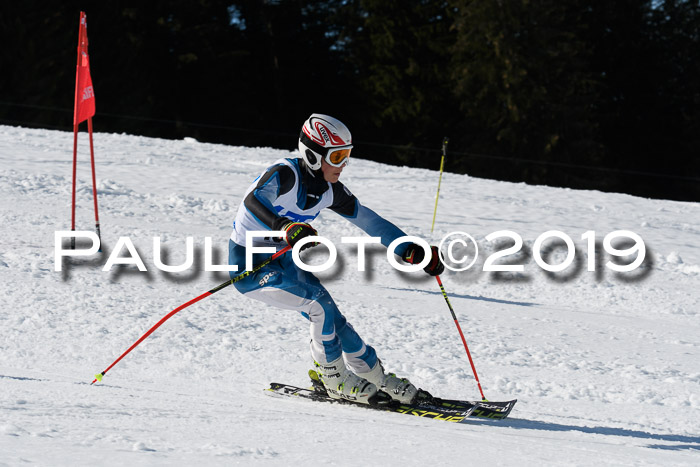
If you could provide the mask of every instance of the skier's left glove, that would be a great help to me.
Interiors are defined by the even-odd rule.
[[[438,276],[444,272],[444,266],[440,258],[438,246],[431,246],[431,258],[429,263],[424,268],[425,272],[432,276]],[[412,264],[417,264],[422,262],[425,257],[425,253],[423,249],[419,244],[411,243],[402,256],[402,259],[406,262]]]
[[[290,222],[281,228],[286,232],[285,241],[292,247],[302,239],[306,237],[319,235],[313,227],[307,223],[297,222]],[[318,242],[309,242],[301,247],[301,251],[314,246],[318,245]]]

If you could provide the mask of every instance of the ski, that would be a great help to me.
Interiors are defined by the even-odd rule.
[[[431,403],[444,408],[464,409],[473,408],[469,416],[497,420],[507,418],[518,399],[507,401],[467,401],[444,399],[433,396]]]
[[[469,417],[473,417],[497,420],[504,419],[509,415],[517,400],[501,402],[483,401],[466,401],[440,398],[434,397],[425,391],[421,391],[420,401],[412,405],[395,403],[381,406],[371,406],[350,401],[334,399],[327,394],[315,371],[310,369],[309,374],[313,387],[305,388],[279,383],[271,383],[267,391],[273,395],[294,397],[298,397],[316,401],[332,403],[350,404],[370,409],[400,413],[454,422],[460,422]]]
[[[484,400],[480,401],[468,401],[438,398],[433,396],[427,392],[419,389],[419,402],[415,405],[420,407],[427,406],[434,406],[443,409],[449,409],[469,411],[470,416],[497,420],[506,418],[509,414],[517,401],[513,400],[501,402],[488,401]],[[317,373],[313,369],[308,372],[313,388],[313,389],[325,395],[326,393]]]
[[[428,403],[423,403],[415,405],[399,404],[400,403],[382,406],[372,406],[345,400],[334,399],[327,395],[325,390],[322,392],[313,388],[303,388],[285,384],[275,383],[271,383],[267,391],[273,395],[282,396],[297,397],[309,400],[321,402],[336,403],[346,405],[351,405],[372,410],[386,411],[457,423],[461,422],[471,415],[477,406],[472,406],[468,408],[461,407],[459,408],[435,405]]]

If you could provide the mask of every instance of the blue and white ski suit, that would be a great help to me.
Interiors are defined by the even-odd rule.
[[[257,178],[247,191],[236,215],[229,245],[229,265],[238,265],[239,271],[245,270],[246,232],[250,230],[280,230],[288,220],[311,223],[325,207],[333,210],[372,236],[381,238],[381,243],[386,246],[406,233],[365,206],[340,182],[332,183],[326,182],[320,173],[316,176],[310,175],[301,159],[288,158],[278,161]],[[356,373],[366,373],[375,366],[377,359],[375,350],[364,342],[339,310],[329,293],[314,275],[297,267],[293,262],[291,252],[287,253],[255,273],[234,284],[240,293],[279,308],[297,310],[310,321],[311,353],[316,362],[329,363],[343,355],[349,367]],[[287,245],[284,240],[267,237],[255,239],[254,246],[276,246],[278,251]],[[267,254],[255,254],[253,263],[258,264],[271,255]],[[401,255],[408,246],[405,242],[396,248],[396,254]],[[232,279],[239,272],[230,272]]]

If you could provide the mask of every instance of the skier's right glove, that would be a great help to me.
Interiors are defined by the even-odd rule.
[[[307,223],[297,222],[290,222],[283,226],[281,230],[285,230],[286,234],[285,241],[292,247],[302,239],[306,237],[319,235],[317,232],[312,226]],[[318,242],[309,242],[301,247],[301,251],[319,244]]]
[[[438,276],[444,272],[444,266],[439,255],[439,250],[437,246],[431,246],[431,260],[424,268],[425,272],[432,276]],[[425,253],[423,249],[419,244],[411,243],[402,256],[402,259],[406,262],[412,264],[419,264],[425,259]]]

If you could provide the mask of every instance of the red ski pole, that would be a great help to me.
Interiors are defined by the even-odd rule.
[[[457,328],[465,349],[476,381],[483,401],[487,400],[484,395],[470,352],[467,343],[452,306],[449,300],[439,275],[435,276],[442,292],[444,298],[452,315],[454,321]]]
[[[287,246],[259,264],[255,266],[252,270],[246,271],[212,289],[181,305],[170,312],[166,315],[152,327],[143,335],[108,367],[102,372],[95,375],[95,379],[92,381],[91,385],[98,381],[102,381],[103,376],[122,359],[166,321],[181,310],[207,297],[232,284],[239,281],[263,268],[290,250],[292,246]]]

